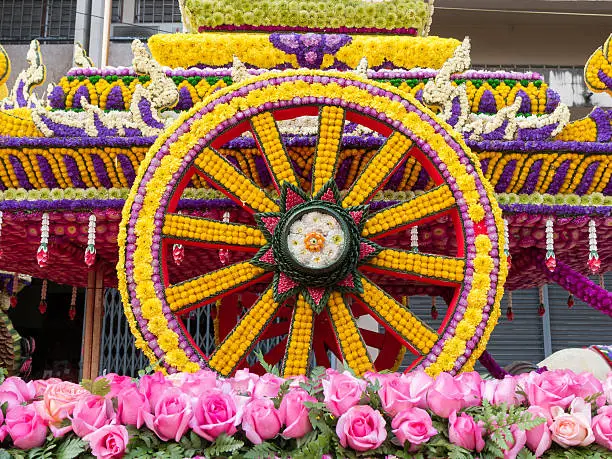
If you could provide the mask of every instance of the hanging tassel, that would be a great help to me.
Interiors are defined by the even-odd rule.
[[[504,225],[504,254],[506,255],[507,259],[507,264],[508,270],[510,270],[512,266],[512,257],[509,250],[509,229],[508,222],[504,217],[503,221]]]
[[[84,256],[84,260],[87,266],[90,267],[94,265],[96,258],[95,240],[96,238],[96,216],[92,214],[89,218],[88,231],[88,244]]]
[[[545,315],[546,311],[544,304],[543,297],[543,287],[540,287],[539,290],[539,297],[538,314],[541,318],[542,317]]]
[[[553,218],[546,219],[546,251],[545,264],[549,270],[549,271],[553,272],[556,267],[556,259],[554,251],[554,241]]]
[[[17,305],[17,295],[19,283],[19,275],[18,273],[14,273],[12,283],[11,295],[10,300],[10,304],[11,308],[15,308]]]
[[[416,253],[418,252],[418,228],[419,227],[415,226],[411,228],[411,247],[413,252]]]
[[[75,320],[76,314],[76,303],[77,291],[77,287],[73,286],[72,289],[72,293],[70,306],[68,314],[71,321]]]
[[[601,267],[601,262],[598,254],[597,239],[597,235],[595,221],[591,219],[589,222],[589,253],[587,265],[590,270],[594,274],[598,273]]]
[[[573,294],[569,294],[567,301],[567,305],[570,309],[574,306],[575,302],[574,300],[574,296]]]
[[[599,273],[599,284],[602,289],[605,289],[605,284],[604,277],[602,273]]]
[[[172,249],[172,253],[174,261],[177,266],[181,265],[184,259],[184,248],[182,244],[174,244]]]
[[[46,299],[47,295],[47,281],[46,279],[42,282],[40,303],[38,309],[41,315],[45,314],[47,310],[47,303]]]
[[[224,266],[228,265],[230,261],[230,257],[229,250],[225,249],[219,249],[219,258],[221,262],[222,265]],[[223,215],[223,222],[225,223],[229,223],[230,221],[230,212],[226,211]]]
[[[506,316],[509,321],[513,321],[514,319],[514,315],[512,301],[512,292],[509,291],[507,300],[508,304],[506,314]]]
[[[436,305],[436,297],[434,296],[432,296],[432,303],[431,312],[431,316],[433,320],[437,320],[439,316],[439,314]]]
[[[48,213],[43,213],[42,217],[41,230],[41,238],[39,247],[36,256],[39,267],[43,268],[47,266],[49,259],[48,245],[49,227],[49,217]]]

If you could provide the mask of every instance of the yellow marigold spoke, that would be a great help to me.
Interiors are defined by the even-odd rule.
[[[338,158],[344,125],[344,111],[341,107],[325,106],[320,110],[319,121],[319,132],[312,178],[312,194],[315,195],[330,180],[334,177]]]
[[[283,364],[283,376],[287,377],[306,374],[308,367],[313,327],[313,310],[304,298],[302,294],[300,294],[294,309],[285,357]]]
[[[194,306],[207,304],[215,300],[222,294],[232,291],[243,289],[266,274],[264,270],[247,262],[242,262],[226,267],[169,287],[166,290],[166,298],[171,310],[176,311]]]
[[[361,174],[352,185],[342,203],[344,207],[354,206],[363,204],[368,201],[385,182],[389,179],[391,175],[404,158],[412,144],[411,140],[399,132],[394,132],[380,149],[369,162]]]
[[[433,217],[454,207],[456,203],[453,195],[448,185],[444,184],[432,189],[421,195],[411,200],[380,211],[373,215],[366,223],[362,232],[362,236],[372,238],[379,237],[395,231],[401,230],[407,226],[417,224],[421,221]]]
[[[225,158],[212,148],[207,148],[195,159],[195,164],[200,174],[204,176],[211,185],[223,192],[234,200],[255,212],[271,212],[278,211],[279,207],[266,195],[264,191],[239,171]]]
[[[428,353],[434,345],[438,335],[403,306],[366,278],[362,277],[364,292],[359,299],[369,308],[383,325],[388,327],[409,347],[423,355]]]
[[[339,344],[346,362],[353,371],[358,375],[363,375],[365,372],[373,370],[373,366],[367,351],[366,345],[358,328],[355,320],[349,308],[346,304],[342,296],[339,292],[333,292],[328,303],[329,311]]]
[[[280,305],[274,301],[272,288],[270,287],[266,291],[241,319],[211,356],[209,360],[209,367],[225,376],[229,376],[240,362],[245,358],[257,341],[258,337],[277,312]]]
[[[299,183],[288,154],[283,144],[280,132],[271,113],[266,112],[252,118],[251,121],[252,130],[254,134],[259,148],[268,165],[271,172],[277,188],[280,189],[285,181],[299,187]]]
[[[255,248],[263,246],[266,242],[264,235],[259,229],[242,224],[230,223],[202,218],[178,214],[166,214],[163,229],[163,235],[167,237],[179,239],[182,241],[192,241],[203,246],[212,247],[234,246],[246,248],[250,247]]]
[[[376,271],[384,271],[385,274],[389,274],[397,277],[428,281],[438,284],[445,284],[458,285],[463,281],[464,275],[465,262],[464,258],[449,257],[411,252],[399,249],[384,249],[376,256],[369,261],[362,269]]]

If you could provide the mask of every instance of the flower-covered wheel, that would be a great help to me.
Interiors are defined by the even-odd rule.
[[[434,374],[471,368],[482,351],[497,320],[506,272],[503,250],[501,214],[471,152],[451,128],[438,122],[431,112],[400,91],[342,73],[298,71],[264,75],[219,91],[196,107],[157,140],[144,161],[125,207],[120,236],[119,280],[126,312],[138,344],[153,361],[161,359],[169,372],[211,368],[226,376],[245,366],[257,342],[268,340],[275,345],[266,347],[266,361],[280,364],[284,376],[304,374],[312,363],[329,367],[331,354],[359,373],[392,368],[405,349],[413,355],[410,369],[419,366]],[[338,170],[345,126],[350,123],[372,130],[381,144],[351,182],[337,186]],[[449,295],[449,306],[440,326],[434,329],[399,301],[392,291],[397,285],[412,284],[444,288]],[[177,209],[185,187],[195,179],[204,181],[235,202],[234,219],[182,214]],[[409,200],[373,202],[374,196],[410,161],[419,163],[431,179],[426,191]],[[448,222],[454,240],[445,254],[412,251],[398,234],[441,218]],[[318,120],[315,153],[301,165],[289,157],[280,125],[303,116]],[[174,244],[223,252],[219,269],[211,269],[204,256],[200,275],[176,280],[169,270]],[[181,318],[193,309],[216,304],[218,344],[211,353],[199,348]],[[273,185],[269,190],[257,183],[252,170],[222,153],[228,143],[250,134],[256,143]],[[236,296],[252,300],[237,303]]]

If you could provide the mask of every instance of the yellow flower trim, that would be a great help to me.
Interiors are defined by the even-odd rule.
[[[441,279],[448,282],[460,282],[463,280],[465,264],[465,260],[433,255],[428,255],[393,249],[384,249],[378,255],[371,259],[369,263],[379,268],[412,274],[419,277],[424,277],[436,279]]]
[[[17,108],[16,109],[4,110],[0,110],[0,136],[21,137],[44,137],[43,133],[36,127],[32,119],[32,113],[30,108]]]
[[[289,339],[285,358],[282,365],[284,377],[303,375],[307,373],[312,340],[313,322],[313,310],[301,294],[297,299],[291,323],[289,334]]]
[[[318,141],[315,154],[315,161],[312,167],[312,176],[315,177],[315,181],[312,185],[312,190],[313,194],[318,193],[325,184],[334,177],[334,173],[336,168],[338,157],[338,153],[341,149],[341,142],[344,126],[344,115],[345,111],[341,107],[329,106],[321,108],[319,119],[320,123]],[[300,165],[302,168],[307,165],[302,161],[303,165]]]
[[[298,63],[295,55],[289,54],[274,47],[266,33],[206,33],[204,34],[158,34],[149,38],[148,45],[154,59],[162,65],[174,68],[181,67],[186,68],[198,65],[207,65],[215,67],[221,67],[232,63],[234,56],[247,65],[267,69],[274,68],[288,63],[297,69]],[[334,58],[351,68],[356,68],[362,58],[367,58],[369,65],[376,68],[386,62],[392,63],[394,67],[409,69],[417,67],[439,69],[445,61],[451,57],[456,47],[460,44],[459,40],[436,37],[419,37],[372,35],[354,35],[351,42],[343,47],[333,56],[324,60],[323,65],[333,63]]]
[[[245,225],[222,222],[218,221],[175,214],[167,214],[164,221],[164,225],[162,230],[164,235],[181,239],[187,239],[203,241],[213,244],[225,244],[237,246],[241,246],[262,247],[266,242],[265,236],[259,229]]]

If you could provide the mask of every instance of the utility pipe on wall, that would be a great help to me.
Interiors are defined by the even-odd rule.
[[[104,9],[104,16],[103,33],[102,42],[101,63],[101,67],[107,66],[108,62],[110,46],[111,20],[112,14],[112,0],[105,0]]]

